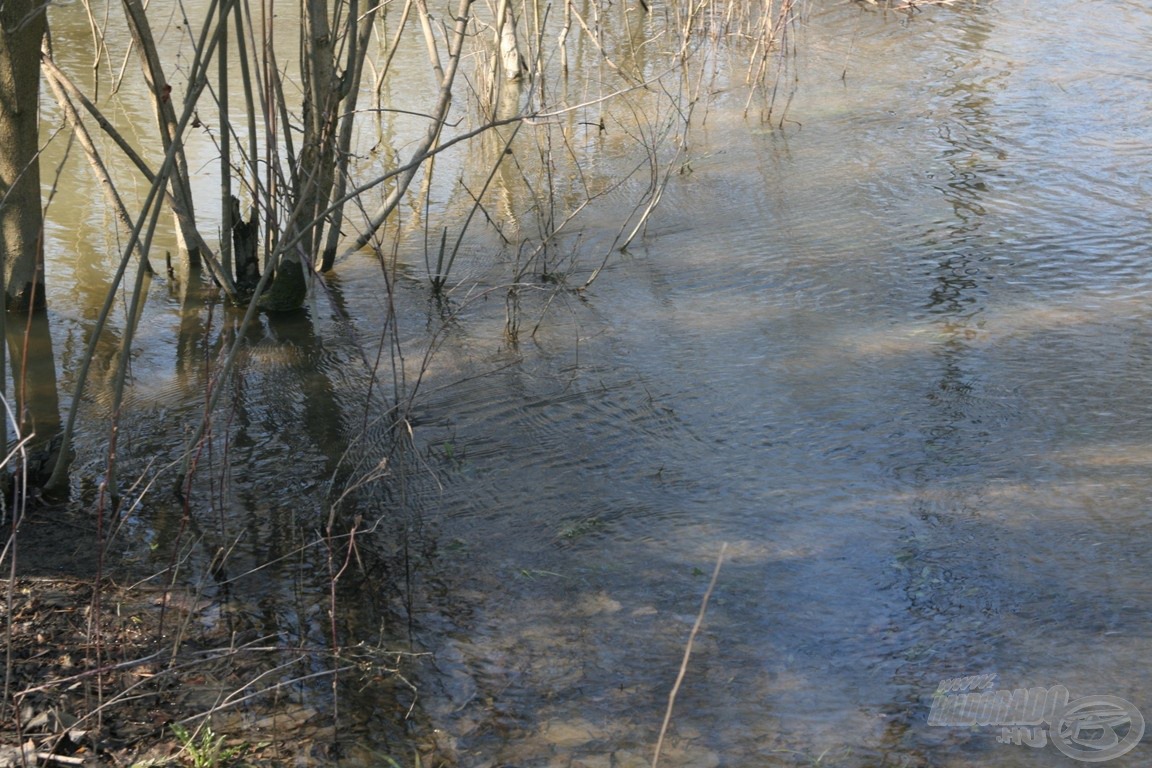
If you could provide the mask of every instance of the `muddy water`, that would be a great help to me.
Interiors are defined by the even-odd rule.
[[[928,725],[934,690],[943,678],[995,674],[997,690],[1065,685],[1073,696],[1117,695],[1152,717],[1149,588],[1152,409],[1147,392],[1152,343],[1145,255],[1148,239],[1152,11],[1120,0],[1084,7],[1061,0],[880,12],[848,2],[811,4],[797,30],[796,91],[777,128],[743,116],[743,95],[720,98],[694,133],[691,172],[675,177],[646,237],[612,262],[585,297],[526,304],[527,327],[544,317],[534,337],[505,342],[503,297],[463,299],[446,328],[422,285],[422,251],[401,254],[397,323],[412,370],[430,345],[436,350],[410,413],[415,449],[359,512],[382,523],[364,542],[392,565],[342,595],[349,637],[367,637],[424,654],[401,664],[418,695],[401,686],[350,685],[342,706],[354,723],[343,749],[355,764],[411,754],[405,738],[458,765],[648,765],[682,655],[719,551],[727,552],[680,689],[664,750],[664,765],[1048,765],[1068,761],[1056,748],[997,743],[1002,728]],[[243,520],[242,555],[257,563],[292,553],[324,520],[321,487],[363,419],[366,368],[384,310],[377,264],[367,256],[345,262],[306,318],[261,321],[233,413],[230,454],[213,465],[233,495],[205,504],[205,517]],[[193,412],[208,349],[174,350],[171,339],[203,339],[223,318],[178,321],[179,298],[154,289],[157,323],[140,340],[136,450],[169,442],[171,412]],[[292,558],[260,576],[259,621],[288,639],[323,638],[321,559]],[[158,512],[131,522],[155,542],[169,541],[176,524]],[[56,295],[60,348],[84,319]],[[1144,746],[1110,764],[1146,764]],[[588,229],[589,248],[612,234]]]

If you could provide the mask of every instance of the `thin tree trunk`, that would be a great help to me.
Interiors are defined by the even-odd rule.
[[[324,217],[333,181],[335,123],[339,92],[333,57],[334,44],[328,19],[327,0],[304,0],[301,57],[304,130],[293,191],[294,205],[285,229],[285,240],[294,244],[281,252],[274,267],[275,273],[272,284],[260,301],[262,308],[269,311],[292,311],[303,305],[307,291],[305,262],[314,265],[323,230]]]
[[[304,133],[301,145],[299,179],[301,188],[295,191],[304,204],[298,205],[299,217],[288,226],[288,235],[301,234],[300,249],[293,249],[294,254],[302,252],[312,261],[318,249],[324,220],[323,213],[326,209],[334,178],[335,130],[340,91],[335,69],[333,36],[328,17],[328,0],[306,0],[302,62],[304,99],[303,103]]]
[[[11,357],[15,413],[21,436],[30,438],[27,447],[27,481],[30,486],[39,486],[46,482],[57,460],[62,443],[61,434],[62,423],[55,363],[48,312],[33,312],[22,316],[14,313],[7,319],[5,331],[7,347]],[[1,318],[8,313],[0,313]]]
[[[219,241],[219,260],[222,270],[227,273],[231,273],[233,269],[231,239],[228,234],[233,227],[232,211],[231,139],[232,131],[229,110],[229,83],[228,28],[231,3],[226,0],[220,14],[218,34],[218,48],[217,57],[218,73],[217,92],[219,103],[219,142],[220,156],[219,160],[220,174],[219,195],[222,235]]]
[[[524,59],[520,51],[517,35],[516,22],[510,0],[501,0],[498,12],[498,41],[500,68],[505,79],[512,81],[521,79],[523,73],[526,68]]]
[[[6,0],[0,3],[0,151],[0,260],[3,264],[5,306],[11,310],[41,309],[45,306],[43,272],[43,228],[38,149],[38,128],[39,68],[41,40],[47,32],[45,6],[38,0]]]
[[[336,150],[338,163],[332,200],[339,201],[345,196],[348,180],[347,172],[351,150],[351,141],[356,115],[356,109],[362,75],[367,58],[367,51],[377,10],[376,4],[364,13],[358,34],[353,37],[356,3],[352,2],[352,11],[349,15],[349,38],[354,43],[350,46],[343,83],[344,97],[341,112],[338,144]],[[332,213],[326,240],[321,255],[320,271],[329,271],[334,264],[343,221],[343,202]]]
[[[152,97],[164,150],[168,151],[171,144],[182,142],[182,137],[176,132],[178,121],[172,101],[172,90],[165,77],[146,13],[139,0],[122,0],[131,34],[142,61],[142,69]],[[171,179],[171,193],[177,204],[174,208],[177,223],[176,230],[180,245],[186,252],[189,265],[194,268],[200,267],[199,235],[195,231],[195,216],[186,159],[182,148],[178,147],[174,159],[175,163]]]

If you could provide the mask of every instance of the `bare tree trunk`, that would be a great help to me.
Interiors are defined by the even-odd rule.
[[[341,85],[344,92],[344,101],[342,105],[338,141],[336,149],[337,167],[332,200],[337,202],[345,196],[348,183],[348,167],[351,154],[351,142],[362,75],[367,57],[367,51],[378,6],[374,4],[364,13],[360,23],[359,33],[352,34],[356,18],[357,3],[353,0],[351,11],[348,16],[349,40],[349,51]],[[321,255],[320,271],[330,271],[334,265],[343,219],[343,204],[332,212],[326,240]]]
[[[497,21],[498,29],[498,40],[500,67],[503,73],[504,78],[508,80],[520,80],[527,67],[520,50],[517,36],[516,23],[510,0],[501,0],[500,7],[500,17]]]
[[[48,312],[32,312],[25,315],[13,313],[6,318],[7,347],[11,357],[15,412],[21,435],[29,439],[28,446],[27,481],[30,486],[39,486],[46,482],[57,461],[62,444],[61,435],[62,423],[52,339],[50,332]]]
[[[302,109],[304,129],[297,166],[293,211],[285,229],[285,242],[290,244],[280,255],[272,284],[260,301],[262,308],[272,311],[290,311],[301,307],[306,296],[307,286],[305,262],[310,267],[315,264],[317,251],[322,240],[324,216],[334,181],[336,120],[340,94],[333,56],[334,42],[328,18],[327,0],[305,0],[302,19],[301,60],[303,100]]]
[[[338,33],[333,29],[326,0],[305,0],[301,49],[304,130],[295,178],[293,213],[286,227],[284,242],[292,244],[281,254],[274,281],[260,304],[268,310],[292,310],[302,305],[306,288],[305,274],[314,269],[327,270],[333,265],[343,207],[328,212],[335,188],[342,197],[357,94],[375,12],[375,6],[360,19],[358,0],[334,4],[333,19],[345,18]],[[348,47],[342,74],[337,76],[337,52],[341,44]],[[325,227],[331,228],[325,238]]]
[[[0,309],[0,338],[8,335],[9,326],[6,309],[31,319],[34,315],[44,318],[45,294],[43,276],[43,216],[41,198],[38,147],[39,52],[41,40],[47,32],[46,14],[40,0],[9,0],[0,4],[0,293],[5,304]],[[6,389],[5,344],[0,339],[0,393]],[[4,414],[0,411],[0,447],[8,454],[8,431]],[[14,417],[16,426],[23,427],[22,399],[18,398]],[[0,483],[0,493],[7,494],[12,486],[6,471]],[[17,394],[24,393],[17,378]]]
[[[24,311],[44,308],[42,210],[38,153],[38,128],[39,66],[41,41],[47,30],[45,7],[39,0],[8,0],[0,3],[0,147],[0,260],[3,264],[5,304],[7,309]]]
[[[289,235],[300,234],[302,251],[311,259],[316,253],[323,224],[322,214],[326,208],[333,181],[337,109],[340,95],[333,56],[334,46],[333,34],[328,19],[327,0],[307,0],[303,28],[304,40],[301,58],[304,94],[303,105],[304,136],[301,144],[297,218],[289,227]]]

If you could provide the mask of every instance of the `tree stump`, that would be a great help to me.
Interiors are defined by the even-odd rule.
[[[247,295],[254,293],[260,279],[259,263],[257,255],[258,231],[255,209],[247,222],[242,217],[239,201],[235,196],[231,197],[233,254],[236,286],[241,293]]]

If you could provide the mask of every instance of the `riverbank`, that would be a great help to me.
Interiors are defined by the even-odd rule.
[[[0,581],[0,612],[7,635],[6,703],[0,721],[0,766],[45,765],[123,766],[232,765],[318,765],[329,761],[335,732],[316,710],[295,702],[284,688],[286,675],[274,675],[268,671],[281,669],[304,651],[284,648],[224,620],[216,604],[186,590],[160,588],[150,584],[129,585],[71,577],[30,577]]]

